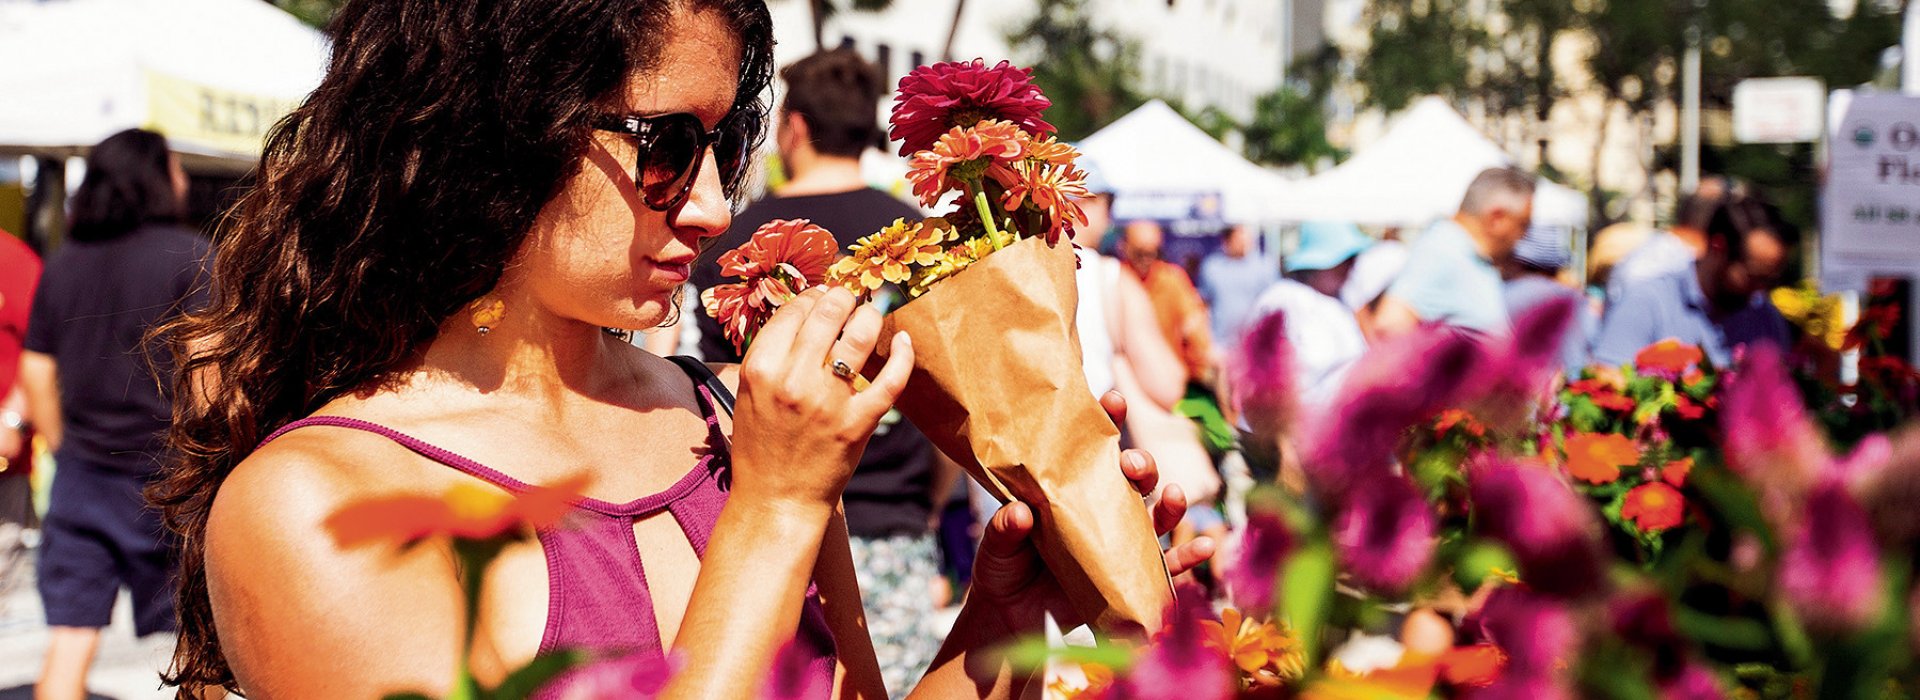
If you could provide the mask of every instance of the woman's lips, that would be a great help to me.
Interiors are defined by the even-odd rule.
[[[691,266],[691,261],[677,261],[673,262],[653,260],[651,262],[656,272],[656,276],[661,280],[678,284],[686,281],[690,278]]]

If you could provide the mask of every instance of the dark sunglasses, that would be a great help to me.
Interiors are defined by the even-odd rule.
[[[657,116],[606,116],[597,121],[594,128],[633,137],[638,142],[633,178],[645,204],[656,211],[670,211],[684,203],[698,178],[705,150],[712,146],[726,195],[733,198],[744,179],[750,155],[745,120],[730,115],[711,131],[705,130],[699,118],[687,113],[673,113]]]

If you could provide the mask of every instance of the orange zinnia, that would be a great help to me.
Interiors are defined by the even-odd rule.
[[[906,284],[915,268],[933,265],[939,262],[944,252],[942,246],[949,238],[950,229],[942,228],[939,221],[910,222],[898,218],[892,225],[860,240],[850,248],[850,255],[833,264],[829,272],[830,278],[854,290],[877,291],[887,283]]]
[[[1679,491],[1667,483],[1655,481],[1643,484],[1627,492],[1621,507],[1621,517],[1638,525],[1644,532],[1657,533],[1679,525],[1683,522],[1685,510],[1685,499]]]
[[[1672,378],[1678,378],[1688,369],[1698,364],[1704,357],[1699,347],[1681,343],[1676,339],[1669,338],[1644,348],[1636,354],[1634,362],[1636,368],[1642,371],[1659,373]]]
[[[1626,436],[1617,434],[1577,433],[1566,437],[1564,449],[1567,457],[1565,464],[1569,473],[1576,478],[1595,484],[1609,483],[1619,478],[1622,468],[1636,464],[1640,457],[1638,449],[1632,440]]]
[[[1074,226],[1086,223],[1086,218],[1076,200],[1090,196],[1085,186],[1085,174],[1070,166],[1045,166],[1029,165],[1007,189],[1001,201],[1003,207],[1010,212],[1018,212],[1023,204],[1027,204],[1045,220],[1039,231],[1026,231],[1028,235],[1042,235],[1051,246],[1064,234],[1070,234]]]
[[[577,500],[586,483],[585,477],[574,477],[552,487],[533,487],[517,495],[467,482],[458,483],[441,496],[403,495],[362,500],[344,507],[327,518],[326,525],[340,546],[349,547],[377,540],[390,540],[409,545],[431,537],[446,536],[464,540],[484,540],[499,537],[521,537],[530,529],[555,524]]]
[[[1005,121],[987,120],[966,128],[956,127],[941,136],[931,149],[914,153],[907,176],[914,193],[924,206],[934,206],[948,191],[976,186],[981,178],[989,178],[1005,186],[1011,186],[1020,179],[1013,166],[1026,156],[1027,139],[1017,126]]]

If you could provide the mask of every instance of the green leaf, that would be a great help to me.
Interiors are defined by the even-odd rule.
[[[1005,648],[1006,658],[1013,668],[1023,671],[1034,671],[1042,668],[1050,661],[1084,664],[1094,664],[1118,671],[1124,670],[1133,664],[1135,651],[1127,648],[1102,643],[1092,647],[1078,646],[1050,647],[1044,636],[1031,636],[1015,642]]]
[[[1749,618],[1714,616],[1689,607],[1676,605],[1673,609],[1673,618],[1676,628],[1688,637],[1703,643],[1728,649],[1758,652],[1772,648],[1775,638],[1763,622]]]
[[[523,700],[530,697],[543,686],[562,674],[588,662],[588,655],[577,650],[559,650],[540,655],[525,665],[511,672],[490,695],[496,700]]]
[[[1508,549],[1496,542],[1476,539],[1462,549],[1453,571],[1456,582],[1465,592],[1475,592],[1495,570],[1511,574],[1518,572],[1518,565]]]
[[[1286,619],[1297,633],[1303,645],[1307,668],[1317,668],[1319,664],[1319,638],[1331,606],[1336,571],[1333,552],[1330,544],[1325,539],[1316,539],[1289,557],[1282,575],[1282,609]]]

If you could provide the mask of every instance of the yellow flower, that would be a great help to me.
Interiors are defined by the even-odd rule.
[[[1285,627],[1245,617],[1236,609],[1228,608],[1224,610],[1220,621],[1204,620],[1202,624],[1208,636],[1204,641],[1207,646],[1227,655],[1238,669],[1247,674],[1256,674],[1264,670],[1273,674],[1282,680],[1296,680],[1305,676],[1305,660],[1301,646]]]
[[[863,238],[850,248],[850,255],[836,262],[829,270],[829,278],[857,291],[874,292],[889,283],[904,284],[912,277],[914,268],[932,265],[938,261],[950,231],[935,222],[910,222],[900,219],[875,234]]]

